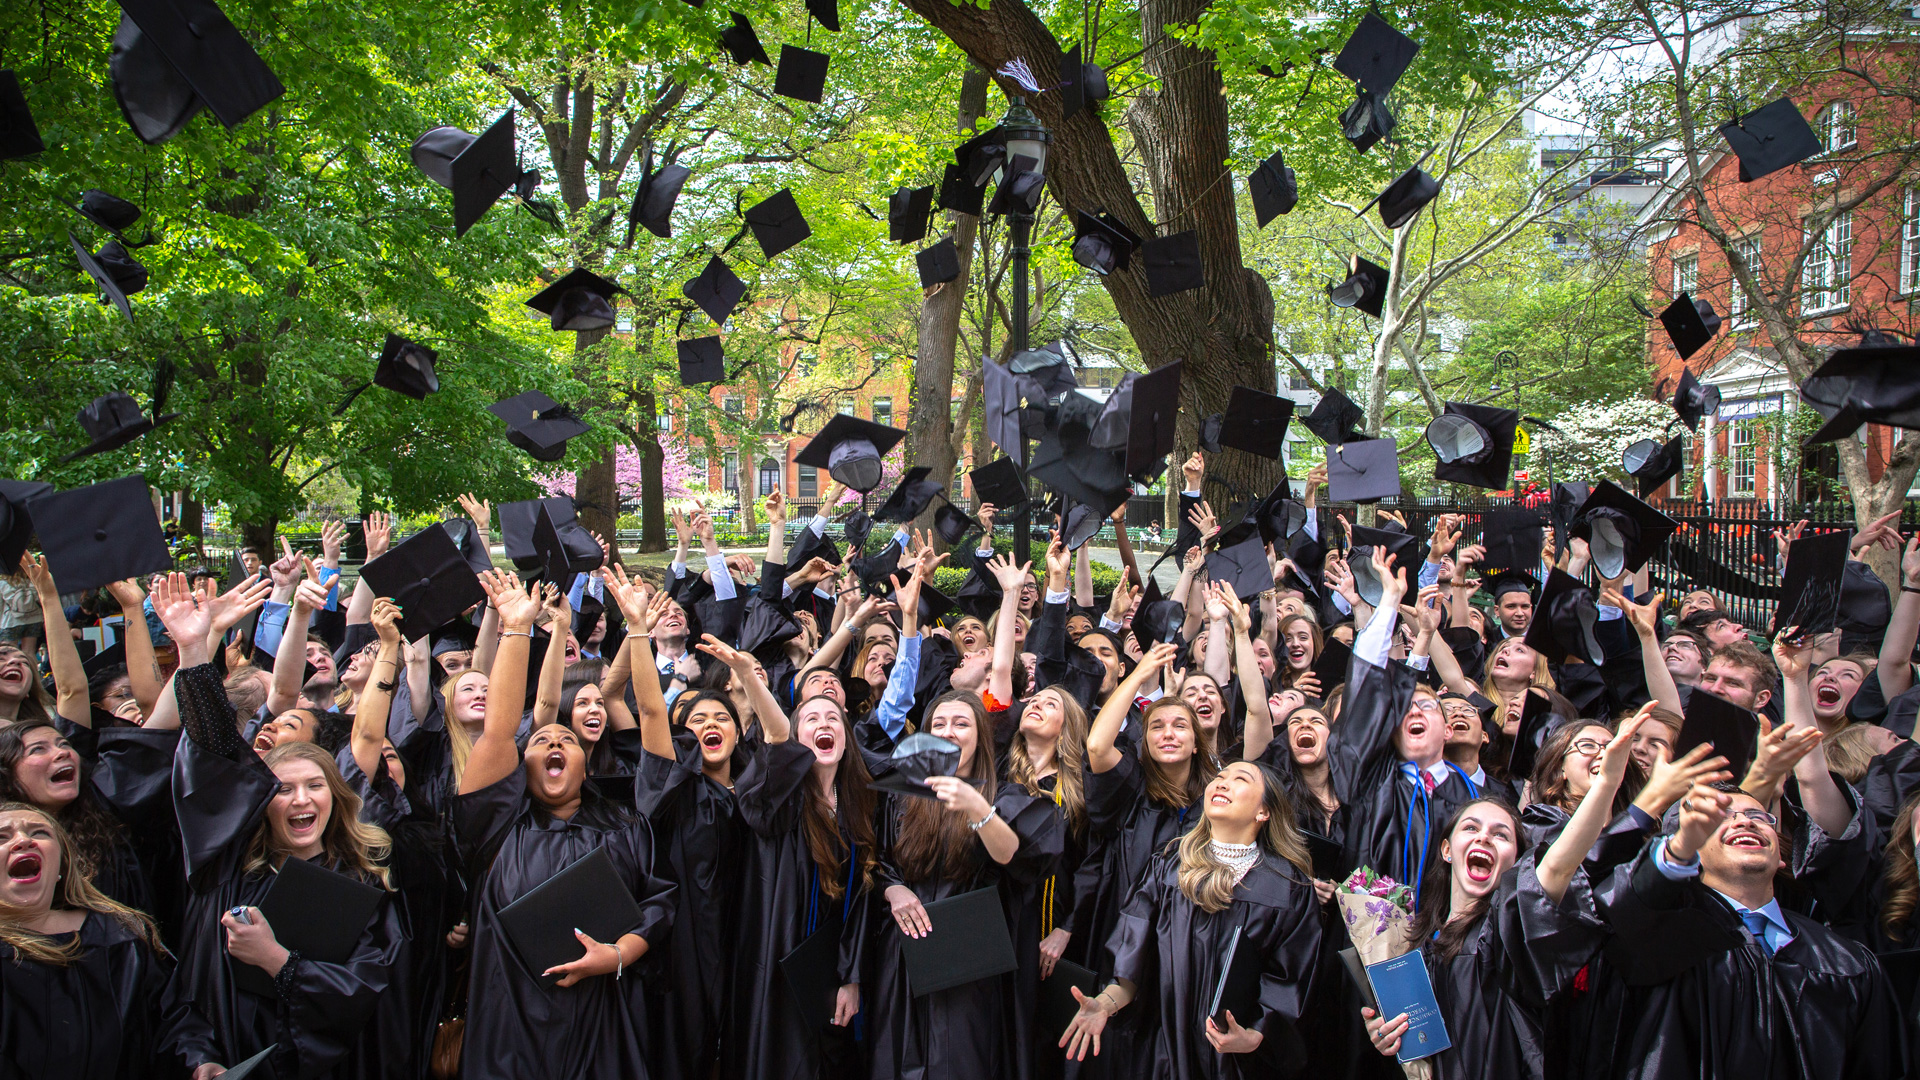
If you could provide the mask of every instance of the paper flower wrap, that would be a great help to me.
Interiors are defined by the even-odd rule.
[[[1412,889],[1363,865],[1336,888],[1334,897],[1352,943],[1363,964],[1374,964],[1410,952],[1414,947],[1412,927],[1414,919]],[[1432,1070],[1430,1061],[1422,1060],[1401,1064],[1408,1080],[1430,1080]]]

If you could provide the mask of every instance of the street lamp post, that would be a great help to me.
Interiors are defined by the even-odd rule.
[[[1035,215],[1016,205],[1012,210],[1011,252],[1014,280],[1014,300],[1012,316],[1012,350],[1015,355],[1029,348],[1028,333],[1030,250],[1030,235]],[[1043,176],[1051,135],[1020,97],[1013,97],[998,126],[1006,144],[1006,162],[1022,157],[1033,160],[1032,173]],[[1021,504],[1014,521],[1016,543],[1012,552],[1016,566],[1028,558],[1031,540],[1031,480],[1026,480],[1028,500]],[[1020,455],[1023,479],[1030,460],[1030,450],[1022,428]]]

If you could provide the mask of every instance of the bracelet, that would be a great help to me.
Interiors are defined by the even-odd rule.
[[[984,816],[977,822],[970,822],[969,825],[970,830],[977,831],[994,819],[998,813],[997,806],[990,806],[988,814]]]
[[[512,636],[522,636],[531,639],[531,635],[530,631],[503,630],[499,633],[501,638]]]
[[[1904,593],[1920,593],[1920,587],[1910,586],[1902,583],[1901,590]]]

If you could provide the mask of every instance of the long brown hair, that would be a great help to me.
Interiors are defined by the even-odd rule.
[[[1571,797],[1565,777],[1564,762],[1580,733],[1596,729],[1603,732],[1602,742],[1611,740],[1615,733],[1615,725],[1595,719],[1563,722],[1547,737],[1537,754],[1529,792],[1529,802],[1550,804],[1570,814],[1577,809],[1580,800]],[[1644,785],[1645,777],[1638,764],[1630,760],[1626,766],[1627,774],[1614,795],[1612,810],[1614,814],[1624,813]]]
[[[1451,907],[1451,875],[1454,864],[1443,860],[1428,871],[1422,889],[1421,906],[1414,919],[1412,940],[1417,943],[1432,942],[1441,959],[1451,959],[1458,955],[1489,909],[1490,901],[1486,898],[1475,899],[1459,919],[1454,919]],[[1476,805],[1491,805],[1506,813],[1512,821],[1517,845],[1516,860],[1526,852],[1526,833],[1520,828],[1518,811],[1502,797],[1484,796],[1463,805],[1448,818],[1440,832],[1429,841],[1436,844],[1442,839],[1449,839],[1463,816]]]
[[[1147,794],[1153,800],[1173,807],[1187,807],[1196,804],[1202,797],[1206,786],[1217,773],[1211,735],[1200,724],[1192,708],[1178,698],[1162,697],[1149,706],[1142,717],[1142,736],[1137,751]],[[1154,714],[1163,709],[1177,709],[1184,712],[1194,733],[1195,748],[1184,787],[1178,784],[1152,756],[1149,749],[1148,726]]]
[[[1235,882],[1233,870],[1214,855],[1211,848],[1212,836],[1210,820],[1202,813],[1200,820],[1179,843],[1179,887],[1188,900],[1203,911],[1217,913],[1230,905]],[[1301,882],[1311,881],[1312,875],[1310,856],[1296,826],[1292,807],[1280,778],[1269,766],[1251,761],[1263,783],[1262,806],[1269,814],[1268,820],[1255,839],[1264,855],[1283,859],[1299,871]]]
[[[270,770],[280,762],[295,758],[310,761],[320,768],[331,795],[330,815],[322,836],[323,853],[327,861],[364,880],[393,889],[385,863],[391,851],[391,838],[382,828],[359,820],[362,800],[343,779],[332,756],[314,743],[281,743],[268,752],[263,761]],[[288,854],[273,848],[270,822],[262,820],[249,844],[244,863],[245,872],[253,873],[276,864],[275,856]]]
[[[8,801],[0,804],[0,814],[20,812],[33,814],[49,824],[60,852],[62,875],[53,899],[54,909],[87,911],[103,915],[120,923],[158,953],[166,952],[153,921],[144,913],[116,902],[99,891],[74,855],[74,840],[54,816],[32,804]],[[63,967],[78,959],[81,951],[80,934],[57,946],[48,937],[17,925],[15,921],[16,910],[0,904],[0,941],[13,949],[16,963],[28,961]]]
[[[1279,682],[1290,688],[1298,678],[1313,674],[1312,664],[1318,660],[1324,649],[1324,636],[1318,624],[1308,616],[1297,613],[1286,617],[1279,622],[1276,632],[1277,649],[1279,654],[1276,658],[1277,673],[1281,675]],[[1297,622],[1304,624],[1309,628],[1312,642],[1312,649],[1308,667],[1297,672],[1292,669],[1287,654],[1286,636],[1289,627]],[[1334,687],[1321,687],[1323,695],[1331,691]]]
[[[912,798],[902,812],[899,833],[893,852],[896,865],[908,881],[927,881],[942,869],[951,881],[964,882],[974,873],[967,857],[977,834],[955,813],[936,800]],[[970,763],[960,777],[974,784],[991,805],[997,793],[993,737],[981,699],[972,691],[949,691],[934,699],[924,715],[929,719],[940,706],[955,702],[966,704],[974,716],[977,743]]]
[[[1917,862],[1913,833],[1914,816],[1920,809],[1920,792],[1905,801],[1893,819],[1890,838],[1885,849],[1880,925],[1884,933],[1895,940],[1904,940],[1907,923],[1920,903],[1920,866]]]
[[[840,900],[845,892],[847,848],[840,831],[842,821],[858,853],[863,888],[871,888],[879,863],[879,846],[873,830],[874,803],[870,776],[854,738],[844,705],[829,697],[817,694],[796,706],[794,713],[815,701],[828,702],[837,713],[841,727],[840,740],[844,750],[835,770],[834,787],[844,813],[837,819],[833,804],[823,795],[810,777],[802,786],[804,798],[802,821],[804,837],[811,857],[819,871],[819,886],[829,898]]]
[[[90,879],[107,861],[120,833],[118,821],[100,803],[90,779],[91,767],[84,757],[76,752],[79,793],[73,801],[52,815],[66,833],[66,857]],[[43,729],[54,732],[61,742],[67,741],[56,725],[44,719],[20,719],[0,730],[0,802],[32,804],[15,779],[15,770],[25,755],[25,737],[33,731]]]
[[[1063,714],[1060,733],[1054,749],[1055,787],[1051,796],[1041,787],[1023,735],[1017,730],[1010,743],[1007,771],[1009,782],[1023,787],[1029,794],[1039,797],[1051,797],[1060,808],[1074,837],[1084,836],[1088,823],[1084,790],[1084,767],[1088,720],[1084,707],[1059,687],[1047,687],[1036,693],[1052,693],[1061,704]]]

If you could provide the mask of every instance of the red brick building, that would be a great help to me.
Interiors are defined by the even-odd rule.
[[[1801,338],[1819,351],[1853,343],[1848,323],[1912,333],[1920,290],[1920,175],[1909,169],[1813,236],[1807,232],[1807,216],[1883,183],[1893,169],[1882,156],[1888,147],[1911,144],[1917,135],[1910,103],[1874,94],[1856,78],[1838,77],[1791,94],[1827,149],[1822,155],[1749,183],[1739,182],[1737,159],[1722,141],[1705,160],[1707,201],[1770,297],[1787,297],[1786,309],[1798,315]],[[1675,182],[1643,210],[1640,222],[1650,230],[1647,257],[1656,311],[1682,292],[1709,300],[1725,320],[1721,332],[1684,364],[1723,392],[1722,405],[1689,440],[1688,467],[1659,495],[1672,500],[1707,498],[1787,502],[1832,497],[1838,459],[1832,447],[1814,448],[1802,463],[1798,444],[1807,431],[1790,430],[1794,414],[1803,411],[1795,384],[1733,276],[1727,253],[1690,220],[1690,192],[1677,184],[1685,169],[1677,169]],[[1684,367],[1658,321],[1648,327],[1648,352],[1658,396],[1669,397]],[[1876,424],[1861,429],[1871,469],[1877,477],[1898,434]],[[1802,468],[1823,478],[1805,481]],[[1866,48],[1849,62],[1873,56]]]

